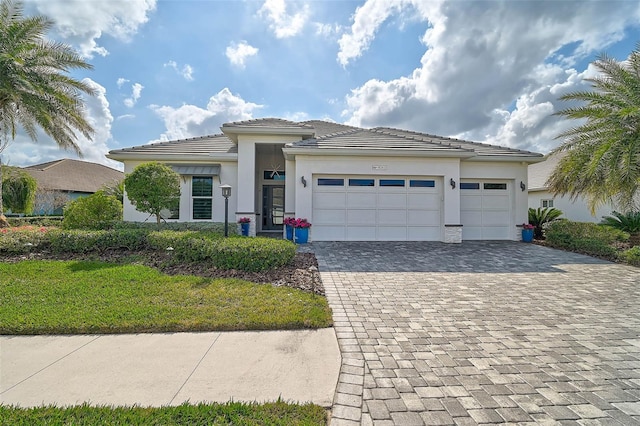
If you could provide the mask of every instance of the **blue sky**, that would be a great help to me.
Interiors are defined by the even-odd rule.
[[[623,61],[640,40],[640,1],[429,1],[423,0],[309,1],[263,0],[235,1],[199,0],[25,0],[25,14],[44,14],[57,23],[48,37],[73,45],[95,68],[73,76],[89,80],[99,95],[87,101],[87,115],[97,131],[92,141],[78,139],[86,160],[120,167],[104,156],[109,150],[160,141],[218,133],[223,122],[265,117],[277,117],[294,120],[323,119],[365,127],[390,126],[547,153],[561,142],[553,138],[572,123],[551,115],[565,106],[556,99],[566,92],[590,88],[583,78],[596,75],[591,63],[602,51]],[[43,135],[36,145],[21,134],[3,153],[3,160],[18,167],[75,155],[61,150]]]

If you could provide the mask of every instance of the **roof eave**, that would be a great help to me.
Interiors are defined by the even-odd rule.
[[[510,154],[500,155],[483,155],[481,154],[469,159],[469,161],[492,162],[520,162],[530,164],[536,163],[544,161],[544,157],[540,153],[538,157],[534,154],[528,155],[514,155]]]
[[[396,157],[418,157],[457,158],[465,159],[477,155],[472,152],[456,150],[440,150],[434,151],[414,149],[369,149],[347,148],[296,148],[284,146],[283,152],[287,160],[293,160],[296,155],[308,155],[319,156],[323,155],[332,156],[351,156]]]
[[[105,157],[118,161],[136,160],[149,161],[237,161],[238,153],[213,153],[196,155],[180,154],[166,154],[134,152],[109,152]]]
[[[291,136],[289,135],[299,136],[302,138],[315,136],[315,130],[313,129],[294,128],[286,127],[265,127],[243,126],[227,126],[223,125],[220,128],[223,133],[232,141],[237,144],[238,140],[238,135],[242,134],[261,135],[274,135]]]

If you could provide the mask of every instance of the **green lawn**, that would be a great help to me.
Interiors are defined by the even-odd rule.
[[[148,408],[134,407],[91,407],[87,405],[66,408],[42,407],[28,409],[0,406],[0,426],[35,425],[84,425],[88,426],[101,425],[240,425],[302,425],[317,426],[326,424],[326,413],[323,408],[313,404],[299,405],[279,402],[259,404],[249,404],[234,402],[223,404],[207,404],[191,405],[185,404],[175,407]]]
[[[215,279],[187,276],[167,276],[150,267],[138,265],[121,265],[102,262],[84,261],[24,261],[0,264],[0,334],[59,334],[250,330],[313,328],[326,327],[332,325],[331,312],[325,298],[295,289],[256,284],[236,279]]]

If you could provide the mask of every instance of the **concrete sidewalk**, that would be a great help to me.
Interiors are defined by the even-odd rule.
[[[272,401],[280,397],[285,401],[312,402],[325,407],[331,407],[341,364],[341,359],[334,328],[316,330],[110,335],[54,336],[0,336],[0,404],[27,407],[45,404],[72,405],[88,402],[94,405],[126,405],[155,406],[178,405],[184,402]]]

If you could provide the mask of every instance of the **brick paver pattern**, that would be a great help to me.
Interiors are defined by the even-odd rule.
[[[369,242],[315,242],[309,247],[317,256],[324,285],[334,317],[335,328],[343,359],[332,411],[332,425],[463,425],[511,423],[526,424],[605,424],[640,425],[640,269],[530,244],[511,242],[465,242],[459,245],[428,242],[391,243]]]

